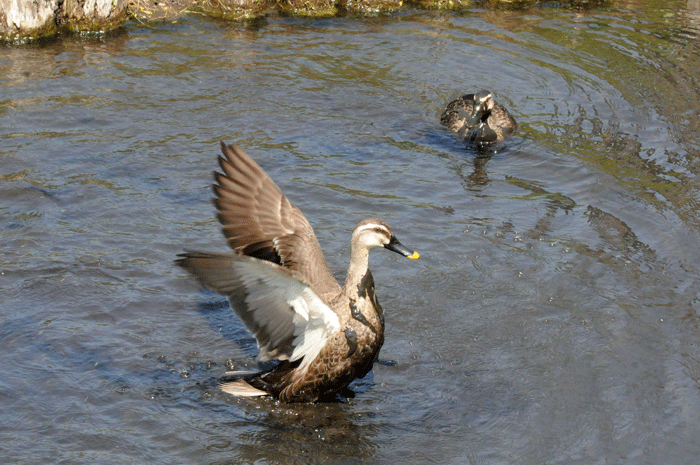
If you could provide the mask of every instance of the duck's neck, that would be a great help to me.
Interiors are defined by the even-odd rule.
[[[347,272],[343,290],[344,290],[345,294],[351,297],[358,297],[358,287],[369,273],[369,249],[365,247],[357,246],[353,244],[351,251],[350,263]]]

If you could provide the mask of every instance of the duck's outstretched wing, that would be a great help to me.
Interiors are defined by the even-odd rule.
[[[227,145],[221,141],[222,156],[218,158],[222,172],[216,172],[214,190],[216,196],[214,201],[222,228],[230,246],[238,253],[273,262],[291,270],[293,274],[311,286],[321,296],[339,292],[340,287],[327,265],[320,246],[311,226],[301,211],[291,203],[259,165],[235,145]]]
[[[331,335],[341,330],[338,317],[309,286],[296,279],[291,273],[277,265],[250,257],[235,254],[231,255],[190,252],[180,255],[176,263],[189,271],[205,286],[229,298],[231,306],[256,339],[260,350],[259,360],[264,361],[275,359],[295,361],[303,358],[300,369],[314,360]]]

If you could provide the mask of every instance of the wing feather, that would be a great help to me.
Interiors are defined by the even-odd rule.
[[[223,156],[218,159],[222,172],[215,173],[214,200],[223,232],[229,244],[236,252],[280,264],[307,283],[320,295],[331,295],[340,291],[340,287],[326,264],[321,248],[310,224],[301,211],[291,203],[264,171],[236,145],[228,146],[221,142]]]
[[[229,255],[192,252],[180,255],[178,264],[192,273],[205,286],[228,297],[231,306],[257,340],[260,351],[259,360],[264,361],[275,359],[296,361],[303,358],[301,365],[302,369],[313,361],[332,334],[341,330],[338,317],[318,295],[306,284],[297,278],[289,271],[277,265],[250,257],[235,254]]]

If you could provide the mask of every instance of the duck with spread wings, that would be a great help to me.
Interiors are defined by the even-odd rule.
[[[368,264],[369,250],[375,247],[382,247],[415,260],[420,256],[401,244],[384,221],[374,218],[361,220],[352,233],[350,262],[344,285],[340,286],[331,273],[312,228],[302,212],[292,204],[263,170],[239,148],[222,142],[219,163],[222,172],[215,172],[214,201],[223,232],[233,252],[229,254],[191,252],[180,254],[177,264],[189,271],[205,286],[227,297],[234,311],[258,341],[258,361],[280,360],[279,364],[266,372],[242,374],[231,373],[233,380],[222,384],[221,389],[236,396],[274,396],[285,402],[313,402],[335,395],[355,379],[364,377],[372,368],[384,340],[384,314],[375,294],[374,283]]]

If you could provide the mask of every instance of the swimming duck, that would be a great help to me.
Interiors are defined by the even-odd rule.
[[[238,396],[274,396],[285,402],[312,402],[335,395],[355,379],[364,377],[372,368],[384,340],[384,314],[375,294],[373,278],[368,266],[369,250],[382,247],[412,259],[419,259],[419,254],[402,245],[385,222],[375,218],[361,220],[352,233],[350,261],[344,285],[340,286],[331,273],[311,225],[299,209],[292,204],[263,170],[239,148],[222,142],[219,163],[222,172],[215,172],[214,201],[223,232],[234,253],[222,254],[191,252],[180,254],[176,263],[190,272],[205,286],[227,297],[232,308],[257,340],[260,361],[281,360],[273,369],[257,373],[226,373],[235,380],[221,384],[222,391]]]
[[[454,132],[458,132],[465,141],[475,143],[479,145],[486,145],[503,139],[517,129],[517,124],[505,107],[495,101],[491,92],[485,90],[481,90],[474,94],[467,94],[449,103],[441,116],[441,124],[446,126]]]

